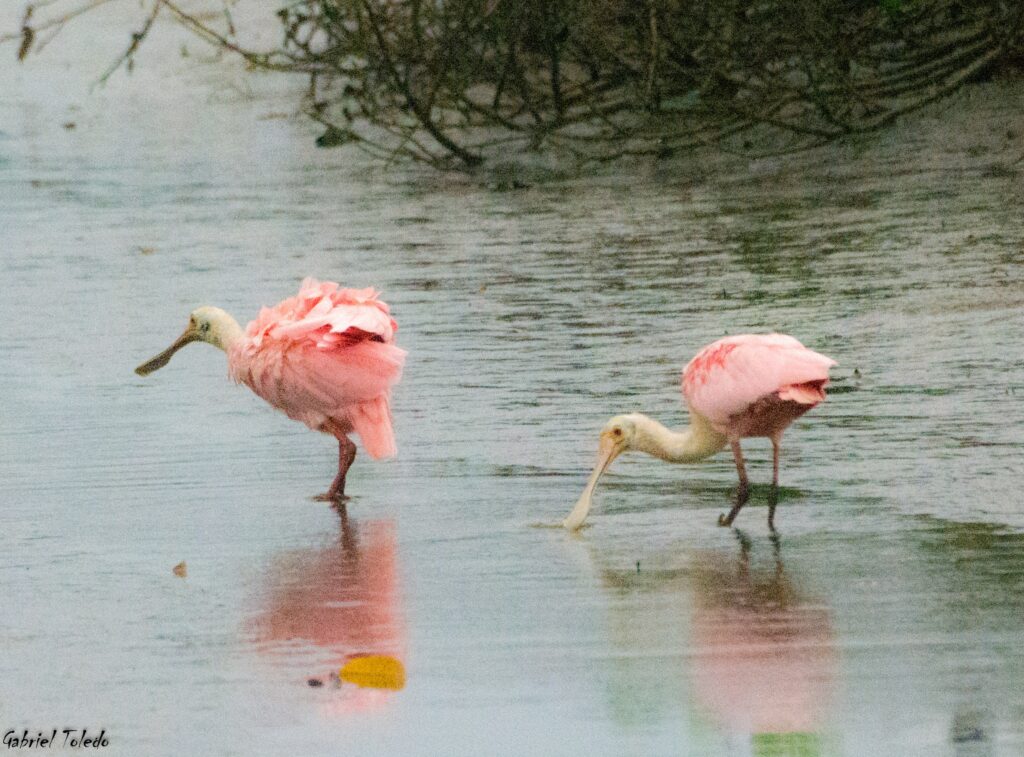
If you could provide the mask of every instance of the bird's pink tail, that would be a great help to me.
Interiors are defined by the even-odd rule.
[[[825,400],[824,386],[828,381],[813,381],[800,384],[796,384],[783,387],[779,392],[780,399],[785,400],[791,400],[801,404],[810,405],[814,405]]]
[[[397,452],[390,409],[390,394],[383,394],[372,400],[350,407],[348,415],[354,432],[359,435],[365,450],[372,458],[377,459],[395,456]]]

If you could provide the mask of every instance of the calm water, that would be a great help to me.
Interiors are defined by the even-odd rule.
[[[315,150],[307,122],[283,117],[288,81],[253,79],[231,67],[176,60],[180,39],[167,30],[132,76],[90,93],[88,84],[124,40],[98,21],[30,65],[0,70],[0,567],[5,601],[0,623],[0,728],[106,728],[112,754],[1012,755],[1024,751],[1024,508],[1020,491],[1024,430],[1024,195],[1019,175],[990,167],[1024,150],[1016,134],[1024,87],[993,84],[933,114],[954,124],[981,108],[987,115],[944,141],[937,124],[797,159],[643,166],[501,193],[471,179],[375,170],[353,152]],[[394,402],[400,457],[385,464],[356,459],[347,518],[308,498],[330,482],[337,449],[226,380],[223,354],[195,345],[147,380],[131,370],[181,332],[191,307],[216,303],[245,320],[293,291],[305,274],[384,289],[411,357]],[[589,528],[576,538],[554,528],[584,486],[601,424],[612,412],[642,410],[674,426],[683,423],[677,374],[698,347],[728,332],[783,330],[841,362],[829,401],[799,421],[785,439],[778,540],[767,533],[764,486],[730,531],[716,526],[736,483],[728,454],[689,469],[627,455],[603,481]],[[367,688],[329,678],[349,659],[384,654],[404,664],[405,688]],[[770,480],[770,447],[761,440],[746,445],[753,479]],[[171,573],[185,559],[187,579]]]

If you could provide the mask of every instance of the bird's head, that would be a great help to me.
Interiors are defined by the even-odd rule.
[[[642,416],[635,414],[616,415],[606,422],[599,436],[598,458],[585,489],[573,510],[563,522],[563,527],[574,531],[581,528],[591,506],[594,491],[598,482],[613,460],[625,451],[637,447],[640,436],[639,428]]]
[[[603,451],[608,450],[612,451],[611,459],[625,451],[634,447],[639,436],[638,432],[639,418],[638,414],[625,414],[615,416],[609,419],[602,429],[600,436],[599,450]]]
[[[222,349],[226,349],[229,340],[239,331],[239,327],[232,317],[220,308],[209,306],[203,306],[192,311],[186,329],[168,348],[136,368],[135,372],[141,376],[145,376],[165,366],[176,352],[191,342],[201,341],[209,343]]]

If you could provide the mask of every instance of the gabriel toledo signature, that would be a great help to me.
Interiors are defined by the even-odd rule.
[[[89,732],[86,728],[79,729],[73,728],[54,729],[48,732],[40,730],[31,735],[29,729],[24,729],[20,734],[15,730],[9,730],[4,733],[2,744],[9,749],[30,748],[50,748],[57,746],[64,748],[93,748],[97,749],[109,746],[109,740],[105,734],[105,729],[101,730],[98,734]]]

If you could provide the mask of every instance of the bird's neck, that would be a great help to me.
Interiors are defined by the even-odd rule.
[[[680,432],[670,430],[654,419],[641,415],[637,416],[637,435],[631,446],[635,449],[669,462],[678,463],[694,463],[704,459],[718,452],[728,444],[727,438],[713,429],[706,419],[699,415],[691,412],[691,425]]]
[[[222,350],[227,352],[245,336],[242,328],[234,318],[226,312],[220,309],[210,317],[211,328],[203,340]]]

